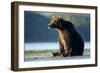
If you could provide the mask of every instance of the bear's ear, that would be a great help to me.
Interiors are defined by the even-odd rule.
[[[61,16],[52,16],[52,19],[57,18],[57,19],[61,19]]]
[[[55,17],[56,16],[52,16],[53,20]]]
[[[61,16],[58,16],[58,18],[61,18]]]
[[[61,19],[61,16],[58,16],[58,19]]]

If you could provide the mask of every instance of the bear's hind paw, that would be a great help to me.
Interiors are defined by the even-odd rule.
[[[69,54],[64,52],[62,55],[64,57],[68,57],[69,55]]]

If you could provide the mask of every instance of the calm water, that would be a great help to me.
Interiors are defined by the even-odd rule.
[[[59,49],[59,44],[55,42],[43,42],[45,43],[41,42],[43,43],[25,43],[25,50],[48,50],[55,49]],[[85,48],[90,48],[90,42],[85,42]]]

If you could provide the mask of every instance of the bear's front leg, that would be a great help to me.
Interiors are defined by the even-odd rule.
[[[61,51],[57,52],[51,52],[53,56],[62,56],[62,55],[65,50],[64,51],[64,46],[61,41],[61,39],[59,39],[59,50]]]
[[[70,56],[69,55],[69,50],[68,43],[64,40],[62,40],[62,41],[64,45],[64,51],[62,55],[64,57]]]
[[[59,45],[60,51],[58,55],[58,56],[62,56],[62,54],[63,54],[65,50],[64,51],[64,46],[62,42],[61,43],[61,38],[59,38]]]

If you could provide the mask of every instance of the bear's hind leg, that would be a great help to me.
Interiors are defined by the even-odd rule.
[[[83,51],[72,51],[70,55],[71,56],[83,56]]]
[[[68,52],[64,51],[63,53],[63,57],[66,57],[71,55],[72,49],[70,49],[72,48],[68,49]]]

